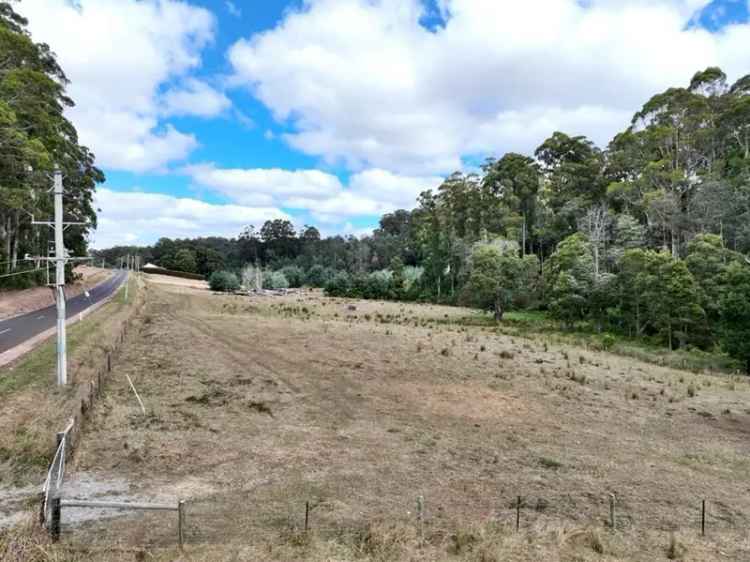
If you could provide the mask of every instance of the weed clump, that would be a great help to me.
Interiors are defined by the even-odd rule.
[[[554,459],[547,457],[541,457],[539,460],[539,464],[543,467],[547,469],[556,470],[562,467],[562,463]]]

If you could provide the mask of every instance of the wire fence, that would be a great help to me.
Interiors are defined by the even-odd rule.
[[[41,524],[49,529],[51,519],[51,499],[60,497],[64,481],[65,473],[66,458],[69,452],[69,436],[75,422],[71,419],[65,430],[57,434],[57,446],[56,451],[47,473],[45,481],[42,488],[42,502],[40,512]]]
[[[102,511],[98,517],[82,520],[80,512],[63,509],[64,539],[70,544],[101,546],[171,547],[178,543],[178,536],[188,545],[264,544],[298,540],[308,532],[325,539],[352,544],[368,539],[374,529],[395,528],[406,530],[412,536],[433,544],[448,541],[463,529],[475,524],[489,526],[504,533],[531,533],[568,526],[607,528],[616,533],[637,534],[643,531],[670,533],[678,531],[735,544],[748,544],[748,516],[720,500],[699,498],[678,505],[649,498],[627,497],[605,492],[599,494],[527,495],[508,495],[467,505],[457,505],[448,500],[419,496],[401,499],[402,503],[373,503],[368,505],[351,496],[331,497],[294,497],[273,499],[247,491],[235,491],[210,498],[189,500],[184,503],[184,518],[177,519],[171,514]]]

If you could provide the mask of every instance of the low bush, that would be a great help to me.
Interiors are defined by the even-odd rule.
[[[230,292],[238,290],[240,286],[239,279],[234,273],[226,271],[216,271],[209,277],[209,285],[212,291],[226,292]]]
[[[280,273],[284,276],[288,283],[288,287],[295,288],[301,287],[305,283],[306,279],[305,272],[301,268],[297,266],[291,265],[292,266],[287,266],[281,269]]]
[[[330,268],[325,267],[321,265],[314,265],[307,271],[305,282],[308,286],[318,288],[324,288],[333,278],[336,272]]]
[[[284,289],[289,288],[290,284],[288,280],[282,271],[276,271],[272,272],[265,272],[263,276],[263,288],[268,289]]]
[[[344,272],[338,272],[325,284],[325,291],[328,296],[339,297],[349,296],[352,289],[352,281],[348,273]]]

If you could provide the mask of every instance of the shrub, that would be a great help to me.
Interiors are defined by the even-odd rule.
[[[325,291],[327,295],[335,297],[341,297],[349,295],[352,289],[352,282],[348,273],[342,271],[335,274],[325,285]]]
[[[605,350],[610,350],[615,345],[616,341],[616,337],[614,335],[607,333],[609,334],[604,334],[601,338],[601,347]]]
[[[404,282],[404,287],[405,291],[410,291],[414,285],[418,283],[422,276],[424,272],[424,267],[405,266],[403,269],[401,274]]]
[[[297,266],[291,265],[283,268],[280,271],[288,282],[288,286],[293,288],[297,288],[302,286],[305,282],[305,274],[303,270]]]
[[[289,282],[285,276],[281,271],[277,271],[273,272],[265,272],[263,275],[263,287],[267,289],[285,289],[289,287]]]
[[[217,271],[212,274],[209,279],[209,285],[212,291],[231,292],[239,289],[240,285],[237,277],[234,273],[226,271]]]
[[[318,264],[316,264],[309,269],[306,276],[306,284],[312,287],[323,288],[331,281],[335,274],[335,272],[331,269]]]

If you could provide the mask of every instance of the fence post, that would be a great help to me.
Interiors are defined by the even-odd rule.
[[[520,528],[520,511],[522,498],[520,495],[517,497],[516,512],[516,531],[518,532]]]
[[[184,507],[185,503],[184,500],[179,500],[178,505],[178,534],[179,546],[181,550],[184,545]]]
[[[304,529],[306,533],[309,529],[309,501],[306,501],[305,506],[305,518]]]
[[[108,351],[107,354],[107,371],[110,372],[111,372],[111,352]]]
[[[616,510],[615,512],[616,497],[614,493],[609,494],[610,518],[610,525],[613,530],[616,528]]]
[[[706,500],[704,499],[702,500],[701,521],[701,535],[705,537],[705,526],[706,504]]]
[[[417,509],[418,529],[420,541],[423,539],[423,533],[424,511],[424,497],[420,495],[417,499]]]
[[[59,541],[61,532],[61,500],[59,496],[56,495],[50,498],[51,504],[51,517],[49,529],[53,543]]]

